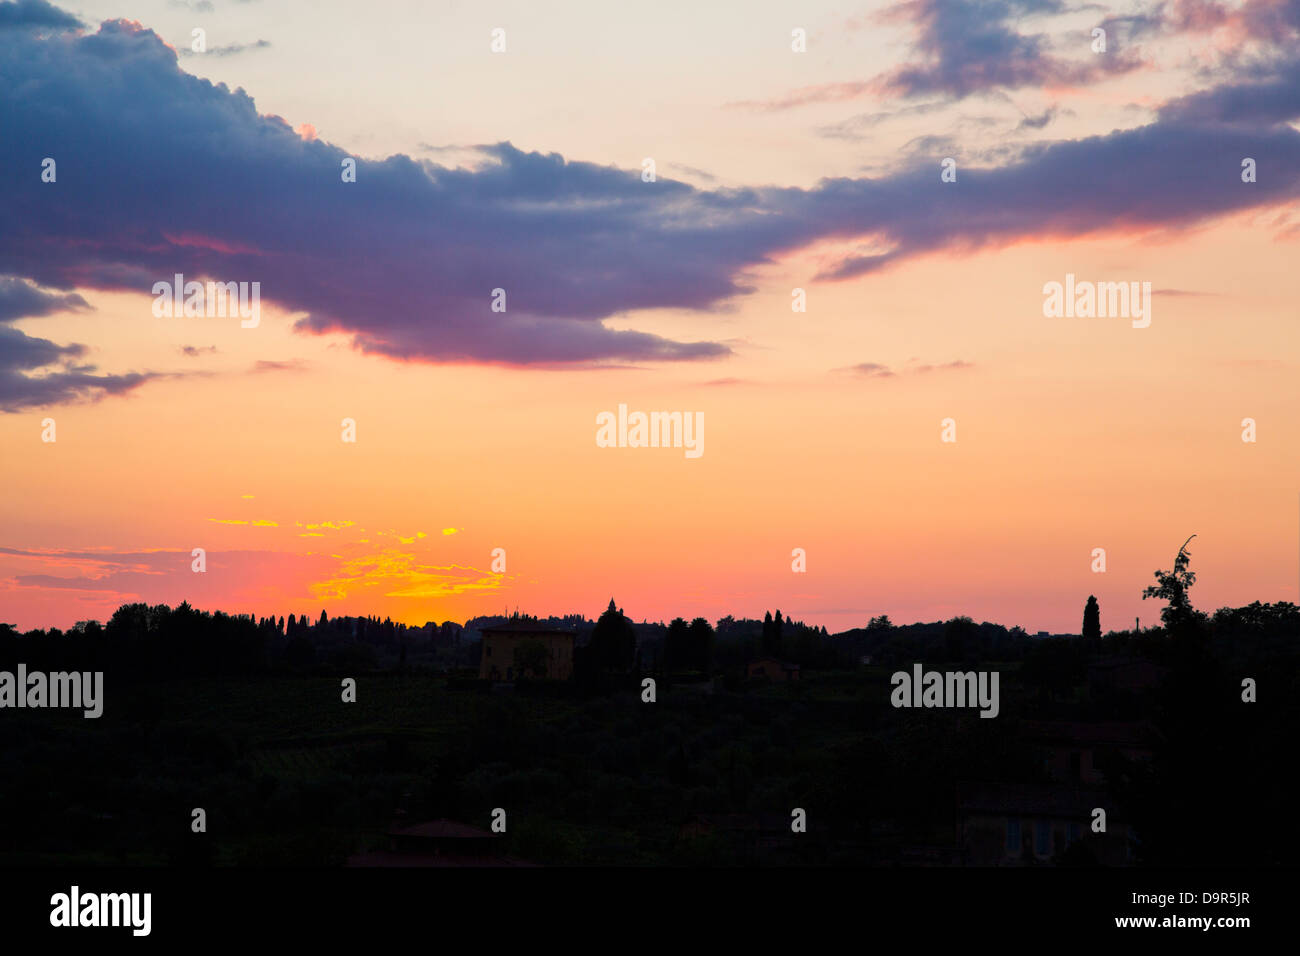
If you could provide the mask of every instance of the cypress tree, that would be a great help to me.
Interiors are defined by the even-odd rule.
[[[1090,595],[1085,605],[1082,635],[1085,641],[1094,644],[1100,641],[1101,633],[1098,602],[1095,596]]]

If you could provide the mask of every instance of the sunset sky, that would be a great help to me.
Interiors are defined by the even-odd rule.
[[[1087,595],[1099,597],[1103,630],[1157,623],[1159,606],[1139,594],[1191,533],[1198,608],[1297,599],[1300,534],[1300,0],[1094,4],[1061,0],[914,0],[900,4],[794,2],[262,2],[100,0],[58,5],[0,3],[0,620],[25,629],[107,618],[119,604],[141,600],[260,615],[375,614],[414,624],[512,611],[596,616],[612,596],[634,620],[782,614],[839,631],[887,613],[897,624],[967,615],[1033,631],[1078,632]],[[703,456],[672,448],[597,448],[596,415],[619,407],[704,414]],[[261,316],[254,329],[234,317],[155,317],[153,283],[185,279],[260,282]],[[1081,280],[1150,283],[1152,320],[1044,317],[1045,283]],[[792,572],[792,549],[806,549],[807,573]],[[207,572],[191,571],[193,548],[206,549]],[[492,312],[492,289],[506,289],[507,312]],[[791,311],[793,288],[806,290],[807,312]],[[1093,548],[1106,549],[1106,573],[1093,573]],[[493,548],[506,549],[506,572],[491,570]],[[956,182],[940,181],[944,159],[956,159]],[[341,440],[343,418],[356,421],[356,443]],[[206,52],[191,51],[193,29],[206,30]]]

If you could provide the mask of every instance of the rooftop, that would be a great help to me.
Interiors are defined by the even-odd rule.
[[[552,636],[561,636],[576,637],[576,632],[569,630],[552,626],[541,622],[509,622],[504,624],[481,628],[481,633],[507,635],[526,634]]]

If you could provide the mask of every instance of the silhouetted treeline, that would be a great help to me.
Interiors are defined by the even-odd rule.
[[[1167,742],[1149,766],[1137,768],[1125,779],[1121,795],[1137,820],[1143,861],[1171,865],[1234,865],[1245,859],[1255,863],[1296,865],[1296,833],[1288,821],[1295,802],[1293,775],[1296,741],[1300,736],[1300,608],[1290,602],[1255,604],[1207,615],[1178,604],[1163,629],[1122,640],[1129,652],[1161,663],[1168,671],[1155,696],[1155,715]]]
[[[835,635],[834,640],[842,643],[855,659],[869,658],[871,663],[883,666],[892,666],[918,661],[941,663],[958,663],[978,661],[1022,661],[1038,638],[1032,638],[1020,627],[1007,627],[986,622],[977,625],[970,617],[960,616],[945,622],[921,623],[900,626],[892,624],[886,616],[874,618],[867,626]]]
[[[1081,636],[1065,636],[1044,639],[967,618],[898,627],[883,616],[839,636],[781,617],[780,645],[772,645],[777,617],[718,621],[709,643],[707,621],[636,624],[614,605],[595,622],[572,621],[579,641],[573,684],[554,700],[521,682],[513,694],[470,691],[435,675],[456,656],[475,667],[479,650],[453,622],[412,628],[373,618],[255,618],[142,605],[121,607],[108,624],[18,634],[0,626],[0,669],[108,670],[104,717],[36,710],[8,711],[0,725],[0,854],[10,861],[334,863],[381,839],[399,806],[415,820],[446,817],[481,825],[492,806],[512,806],[509,850],[537,862],[743,863],[748,862],[895,863],[922,852],[945,862],[969,859],[954,824],[966,812],[958,796],[984,784],[1063,800],[1080,786],[1067,754],[1090,748],[1113,835],[1133,831],[1132,860],[1154,866],[1296,862],[1290,771],[1300,730],[1300,610],[1287,602],[1201,613],[1184,596],[1162,628]],[[902,710],[890,706],[890,672],[916,663],[972,665],[1001,672],[1001,713],[994,721],[960,710]],[[1117,724],[1158,729],[1149,762],[1088,741],[1084,732]],[[739,678],[745,663],[765,653],[806,667],[805,678],[788,684]],[[381,672],[362,682],[358,704],[340,704],[338,681],[307,677],[372,665]],[[1038,723],[1058,726],[1066,779],[1047,774]],[[1095,863],[1084,817],[1083,839],[1028,863]],[[639,702],[634,676],[667,673],[654,708]],[[788,807],[807,807],[816,824],[803,840],[788,834]],[[208,807],[213,838],[190,838],[187,815],[194,806]],[[1036,815],[1009,805],[984,809],[1003,819]],[[1257,703],[1242,701],[1245,679],[1257,682]]]
[[[1193,611],[1174,625],[1135,632],[1114,630],[1101,639],[1094,598],[1085,613],[1084,629],[1093,632],[1079,642],[1029,636],[1023,629],[958,617],[942,622],[895,625],[885,616],[873,618],[867,626],[835,634],[767,611],[763,619],[723,617],[714,628],[705,618],[676,618],[667,625],[634,622],[612,603],[595,623],[578,615],[526,619],[575,632],[578,651],[576,668],[608,672],[719,672],[766,655],[813,669],[851,669],[867,664],[891,668],[920,661],[936,664],[970,664],[981,661],[1022,662],[1044,687],[1082,678],[1089,654],[1129,654],[1164,666],[1172,659],[1171,627],[1177,627],[1206,654],[1233,667],[1292,654],[1300,627],[1300,611],[1288,603],[1219,609],[1212,616]],[[197,610],[184,603],[175,608],[137,603],[121,606],[105,625],[86,620],[65,631],[55,628],[20,633],[0,622],[0,667],[23,661],[33,670],[102,670],[117,666],[141,676],[224,676],[289,672],[388,669],[419,664],[438,671],[477,667],[481,629],[520,619],[519,615],[477,617],[463,625],[451,621],[414,627],[375,617],[330,617],[323,611],[314,620],[303,614],[261,618]]]
[[[451,667],[477,665],[477,647],[462,641],[462,627],[452,622],[415,627],[371,617],[330,617],[323,611],[314,622],[306,614],[263,618],[195,610],[186,602],[175,608],[138,603],[121,606],[104,626],[94,621],[80,622],[65,632],[57,628],[18,633],[9,625],[0,623],[0,666],[10,667],[21,661],[32,670],[101,670],[131,681],[162,677],[226,677],[288,672],[366,672],[381,668],[405,666],[413,660],[440,661]]]

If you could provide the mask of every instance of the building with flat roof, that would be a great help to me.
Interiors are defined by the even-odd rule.
[[[572,676],[576,636],[574,632],[555,628],[538,622],[524,621],[512,621],[504,624],[482,630],[482,648],[479,678],[483,680],[509,681],[524,677],[536,679],[567,680]]]
[[[772,657],[765,657],[754,661],[747,665],[746,676],[751,679],[763,679],[777,681],[791,681],[800,679],[800,665],[784,662]]]

